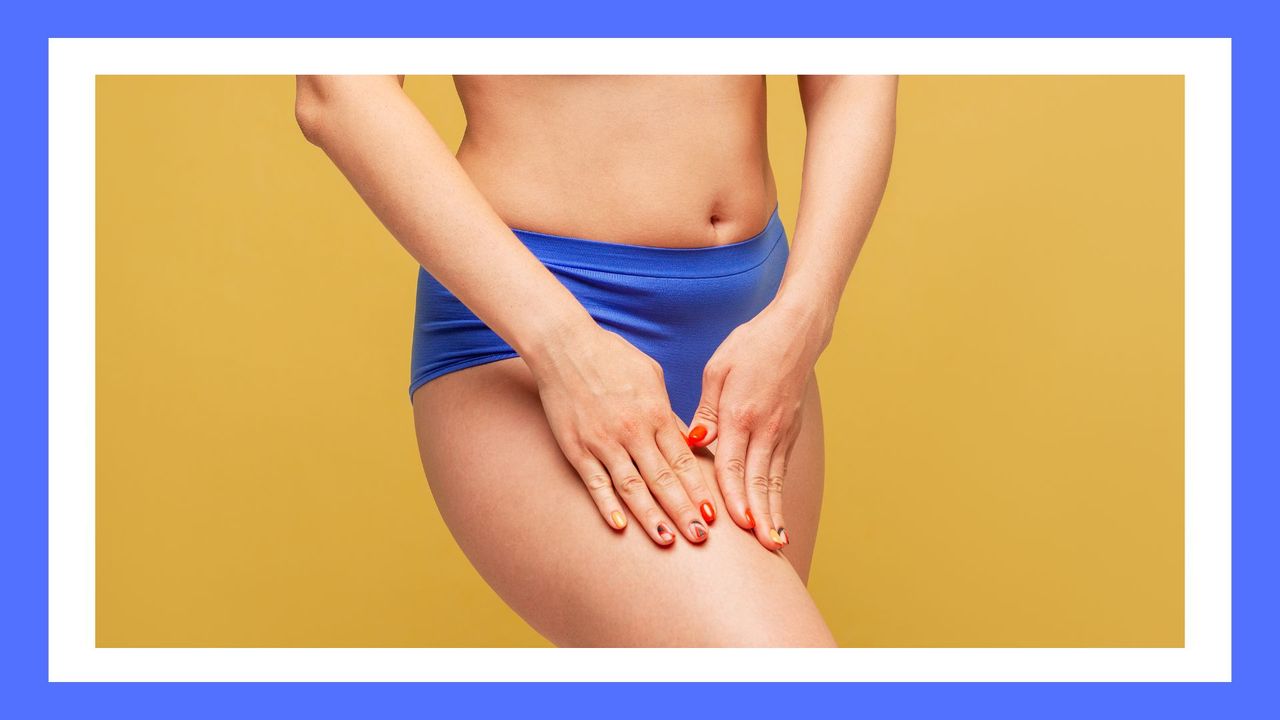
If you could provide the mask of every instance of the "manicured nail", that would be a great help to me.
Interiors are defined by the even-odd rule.
[[[690,431],[686,439],[688,445],[691,447],[698,445],[705,437],[707,433],[707,430],[704,426],[696,425]]]
[[[749,524],[748,527],[753,529],[755,526],[755,521],[752,513],[750,509],[746,509],[745,514]]]
[[[769,531],[769,536],[772,541],[780,545],[784,544],[781,538],[776,530],[771,528]]]
[[[660,538],[664,543],[668,543],[674,540],[674,534],[669,530],[665,524],[659,524],[657,527],[657,532]]]
[[[707,531],[704,525],[698,521],[694,521],[690,523],[690,530],[695,538],[700,540],[706,537]]]
[[[713,505],[708,501],[703,501],[700,506],[700,511],[703,518],[708,524],[714,522],[716,515]]]
[[[789,544],[789,537],[784,528],[780,528],[778,531],[778,534],[781,539],[783,544]]]
[[[622,512],[618,511],[613,511],[611,514],[612,521],[615,528],[622,529],[626,526],[626,519]]]

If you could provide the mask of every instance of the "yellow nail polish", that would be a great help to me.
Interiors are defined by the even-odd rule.
[[[614,526],[618,529],[624,528],[626,524],[626,519],[622,512],[618,511],[613,511],[611,515]]]
[[[776,530],[771,528],[769,531],[769,538],[779,545],[783,544],[781,537],[778,534]]]

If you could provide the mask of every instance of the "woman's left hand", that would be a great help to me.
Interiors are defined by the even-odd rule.
[[[735,329],[721,344],[704,369],[701,401],[690,425],[689,445],[702,448],[718,440],[715,456],[715,473],[729,512],[738,526],[753,530],[760,543],[772,551],[789,543],[782,511],[783,485],[791,452],[800,429],[806,387],[818,357],[829,339],[829,324],[812,310],[785,303],[781,295],[751,320]]]

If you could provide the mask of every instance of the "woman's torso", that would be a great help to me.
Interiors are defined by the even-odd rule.
[[[640,245],[691,247],[728,244],[750,237],[764,228],[777,201],[776,186],[768,159],[765,126],[765,84],[763,76],[455,76],[454,81],[467,117],[467,129],[456,156],[462,166],[508,226],[538,232]]]

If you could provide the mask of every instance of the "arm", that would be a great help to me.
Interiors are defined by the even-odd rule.
[[[668,529],[677,527],[690,541],[701,542],[707,536],[690,495],[698,502],[711,498],[670,406],[658,364],[617,335],[600,328],[571,293],[526,248],[499,217],[403,89],[403,76],[298,76],[295,114],[306,139],[324,150],[390,232],[423,267],[521,355],[533,373],[552,430],[563,452],[584,480],[605,521],[620,531],[625,525],[624,502],[654,541],[666,545],[675,539]]]
[[[853,267],[872,224],[887,183],[896,132],[897,76],[800,76],[799,82],[807,129],[801,193],[795,239],[779,294],[784,304],[793,309],[824,349],[829,341],[836,310]]]
[[[582,333],[592,319],[552,274],[519,242],[476,188],[442,140],[402,89],[403,76],[298,76],[295,113],[305,138],[325,151],[380,220],[412,256],[523,357],[536,358],[553,351],[552,340],[564,334]]]
[[[699,447],[718,440],[715,471],[731,515],[743,527],[755,527],[756,535],[766,547],[777,548],[788,542],[780,504],[787,459],[799,430],[800,411],[806,385],[819,355],[829,342],[839,301],[877,210],[887,182],[895,138],[897,76],[802,76],[798,78],[807,128],[800,205],[792,249],[777,297],[760,314],[734,331],[719,348],[704,371],[703,397],[693,423],[707,428]]]

